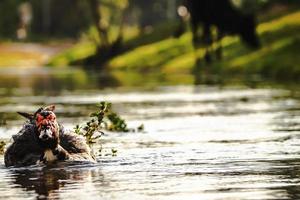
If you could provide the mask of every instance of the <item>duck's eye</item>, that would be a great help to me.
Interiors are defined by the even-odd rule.
[[[47,118],[49,120],[53,121],[57,118],[56,117],[54,113],[52,113],[48,115]]]
[[[50,129],[52,127],[48,125],[41,125],[41,129],[43,130]]]
[[[41,115],[39,114],[38,113],[36,121],[39,123],[40,122],[45,118]]]

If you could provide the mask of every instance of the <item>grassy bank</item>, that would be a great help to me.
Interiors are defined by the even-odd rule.
[[[137,27],[127,27],[124,31],[124,36],[123,38],[125,45],[124,44],[126,50],[129,51],[136,48],[136,47],[154,43],[157,41],[161,41],[167,38],[172,34],[174,29],[177,24],[173,21],[168,22],[160,24],[155,27],[152,31],[141,34],[140,35]],[[48,66],[64,67],[70,65],[73,63],[77,63],[95,54],[96,50],[96,45],[89,39],[94,38],[98,41],[97,35],[93,27],[91,29],[84,38],[71,48],[65,51],[60,54],[55,56],[49,61]]]
[[[49,62],[52,57],[70,48],[73,45],[68,41],[52,43],[50,40],[46,43],[14,42],[0,42],[0,67],[37,67],[42,66]]]
[[[214,73],[221,74],[225,76],[248,76],[252,74],[259,74],[265,78],[285,80],[299,80],[300,74],[300,58],[298,54],[300,42],[300,11],[295,9],[282,15],[265,20],[258,26],[258,32],[262,44],[262,48],[255,50],[248,49],[237,37],[225,37],[222,42],[224,49],[224,59],[221,61],[216,61],[207,68]],[[203,58],[204,54],[204,49],[200,48],[195,51],[192,46],[191,41],[191,33],[186,33],[178,39],[167,36],[171,34],[174,27],[162,28],[163,26],[151,34],[144,36],[138,36],[126,41],[125,45],[130,46],[129,50],[109,61],[107,66],[113,75],[122,83],[126,85],[131,85],[148,80],[154,79],[155,82],[159,81],[178,82],[179,78],[183,83],[193,82],[191,73],[195,66],[195,54]],[[51,60],[49,65],[56,66],[60,66],[67,65],[77,59],[82,59],[92,55],[95,51],[95,47],[92,43],[86,42],[82,42]],[[142,74],[146,75],[143,77],[139,76]]]
[[[261,74],[267,78],[282,79],[299,79],[300,75],[300,57],[297,56],[300,45],[300,10],[258,25],[258,31],[262,44],[262,48],[254,51],[249,49],[244,45],[235,37],[227,37],[223,39],[222,43],[224,47],[224,59],[220,62],[216,61],[209,67],[217,72],[221,70],[225,74]],[[164,73],[189,74],[195,65],[195,54],[196,52],[201,58],[204,54],[204,49],[200,48],[195,52],[191,46],[191,34],[187,33],[179,39],[168,39],[147,45],[139,47],[131,51],[112,59],[108,64],[111,69],[125,71],[137,70],[141,72],[145,71],[160,71]]]

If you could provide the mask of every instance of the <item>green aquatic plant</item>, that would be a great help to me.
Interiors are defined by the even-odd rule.
[[[140,125],[137,129],[128,128],[128,126],[125,120],[115,112],[112,109],[112,104],[107,102],[100,102],[97,106],[97,110],[91,113],[90,116],[90,120],[83,125],[82,126],[78,125],[75,126],[74,131],[77,134],[81,135],[85,137],[88,143],[95,143],[97,139],[99,139],[103,134],[103,130],[106,130],[112,132],[133,132],[137,131],[140,132],[144,130],[144,124]]]
[[[91,114],[91,116],[95,116],[99,119],[102,119],[104,125],[104,129],[105,129],[112,132],[140,132],[144,131],[144,125],[142,124],[135,129],[136,128],[128,128],[127,122],[123,119],[120,115],[113,111],[111,103],[103,102],[102,102],[97,106],[101,109],[99,110],[104,110],[104,112],[101,112],[97,111],[97,112]]]
[[[129,129],[127,128],[127,124],[124,119],[122,119],[117,113],[110,111],[107,115],[108,123],[106,123],[106,129],[110,131],[121,132],[129,132]]]
[[[113,156],[116,156],[117,152],[117,150],[113,148],[111,150]]]
[[[108,103],[104,102],[101,102],[98,106],[97,104],[98,110],[90,114],[90,118],[91,118],[86,124],[82,126],[78,125],[75,126],[74,131],[77,134],[81,135],[85,137],[87,142],[90,143],[95,143],[95,141],[99,138],[100,138],[103,133],[102,131],[104,122],[103,120],[105,115],[108,111]]]
[[[4,149],[6,144],[6,142],[2,141],[0,141],[0,154],[3,154],[4,153]]]

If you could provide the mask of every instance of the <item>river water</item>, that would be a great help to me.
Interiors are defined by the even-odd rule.
[[[41,105],[56,104],[58,120],[68,128],[85,121],[97,102],[104,101],[112,101],[114,110],[127,120],[130,127],[136,127],[143,123],[146,129],[142,132],[128,133],[105,133],[101,140],[101,144],[94,145],[94,150],[97,155],[97,164],[64,163],[49,167],[34,166],[23,168],[4,168],[3,156],[0,157],[0,199],[116,199],[300,199],[300,93],[295,89],[287,89],[283,87],[264,87],[255,89],[245,86],[194,86],[190,85],[168,86],[143,89],[119,89],[121,88],[99,89],[99,85],[80,84],[76,83],[84,78],[77,80],[69,76],[48,77],[48,71],[43,74],[49,79],[36,79],[23,73],[9,77],[13,72],[6,71],[5,83],[0,81],[0,113],[1,119],[0,138],[8,140],[20,129],[24,120],[16,115],[16,111],[33,111]],[[117,149],[116,157],[111,154],[111,148]],[[102,145],[102,153],[97,152]]]

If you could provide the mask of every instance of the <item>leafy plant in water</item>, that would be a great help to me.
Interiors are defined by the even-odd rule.
[[[100,102],[97,106],[98,109],[94,112],[90,114],[91,119],[84,125],[83,126],[77,125],[74,129],[75,133],[81,135],[83,135],[86,139],[88,143],[95,143],[95,141],[99,138],[100,138],[103,133],[102,131],[103,129],[114,132],[123,132],[136,131],[133,129],[129,129],[125,120],[121,118],[118,114],[112,111],[112,104],[107,102]],[[142,125],[137,128],[137,131],[143,131],[144,127]]]
[[[108,123],[106,123],[106,127],[105,128],[110,131],[121,132],[128,132],[131,130],[127,128],[127,124],[124,119],[123,119],[116,113],[111,111],[113,110],[109,109],[110,112],[107,115]],[[109,106],[111,107],[111,103]]]
[[[99,109],[95,112],[91,113],[90,117],[92,118],[83,126],[77,125],[76,125],[74,129],[75,133],[81,135],[85,137],[88,143],[95,143],[95,140],[99,138],[100,138],[103,133],[102,131],[103,127],[103,123],[104,123],[103,119],[105,114],[108,110],[108,104],[104,102],[102,102],[97,106],[98,108]]]
[[[6,144],[4,141],[0,141],[0,154],[3,154],[4,152],[4,148]]]

